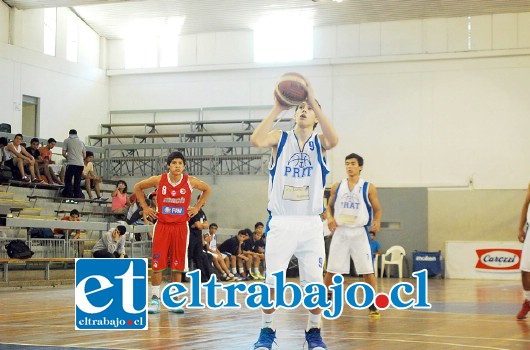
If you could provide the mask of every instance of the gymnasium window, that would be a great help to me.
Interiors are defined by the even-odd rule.
[[[310,60],[313,59],[313,16],[311,12],[307,11],[288,11],[262,18],[254,29],[254,61],[260,63],[286,62]]]
[[[77,62],[78,56],[78,22],[79,20],[76,15],[71,12],[68,12],[67,23],[67,31],[66,54],[66,60],[73,62]]]
[[[55,53],[56,47],[56,23],[57,13],[56,8],[45,8],[44,11],[44,53],[51,56],[55,56],[56,52]]]
[[[178,66],[178,38],[180,33],[181,27],[184,22],[185,17],[172,17],[170,18],[154,18],[146,21],[138,22],[131,26],[127,32],[125,40],[125,69]]]

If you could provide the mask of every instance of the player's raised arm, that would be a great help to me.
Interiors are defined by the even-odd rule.
[[[322,134],[319,134],[319,140],[321,141],[322,147],[326,150],[330,150],[338,144],[338,135],[335,129],[332,125],[328,117],[324,113],[321,108],[319,104],[316,100],[314,96],[314,92],[311,84],[307,78],[305,78],[307,86],[307,93],[308,91],[307,101],[309,105],[313,110],[322,130]]]
[[[263,148],[275,147],[279,142],[281,135],[281,130],[272,130],[274,122],[281,113],[285,110],[292,108],[292,106],[287,106],[280,104],[274,95],[274,103],[273,107],[269,113],[255,129],[253,133],[250,138],[251,144],[256,147]]]

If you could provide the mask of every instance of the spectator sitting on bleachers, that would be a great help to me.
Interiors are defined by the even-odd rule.
[[[92,199],[92,194],[91,190],[92,188],[96,191],[96,196],[95,200],[99,201],[102,199],[100,191],[100,185],[102,182],[102,177],[96,175],[94,168],[93,162],[94,156],[93,152],[89,151],[86,151],[86,156],[84,160],[84,168],[82,174],[82,179],[81,186],[85,186],[86,191],[88,195],[89,199]]]
[[[217,237],[216,232],[219,226],[215,223],[209,224],[209,231],[204,234],[205,248],[208,254],[212,256],[213,263],[218,272],[222,275],[221,279],[225,281],[232,281],[236,279],[236,277],[230,271],[225,260],[225,256],[219,250],[217,246]]]
[[[127,213],[128,209],[131,205],[129,197],[127,193],[127,183],[123,180],[119,180],[116,186],[116,189],[111,193],[112,199],[112,212],[116,214],[120,214],[124,215]]]
[[[56,140],[53,138],[48,138],[46,146],[39,147],[39,151],[42,158],[36,161],[39,163],[39,168],[41,172],[45,175],[47,179],[49,184],[53,184],[64,185],[64,181],[65,167],[57,164],[52,159],[53,154],[52,151],[56,144]],[[59,172],[59,177],[55,174]]]
[[[30,154],[31,154],[35,161],[33,167],[35,175],[36,178],[41,179],[41,175],[39,169],[39,161],[42,161],[41,155],[39,150],[40,142],[38,138],[32,138],[30,142],[30,146],[26,147],[26,151]]]
[[[230,265],[232,273],[236,276],[237,280],[241,280],[246,278],[243,274],[237,272],[237,267],[240,267],[240,271],[243,270],[243,260],[247,260],[242,251],[242,245],[249,237],[249,232],[252,232],[248,229],[244,229],[239,231],[237,235],[226,240],[219,246],[219,251],[223,254],[226,262],[226,258],[228,258],[228,262],[227,265]]]
[[[14,178],[18,170],[20,178],[18,179],[26,182],[30,182],[30,178],[26,175],[24,167],[26,164],[29,168],[29,171],[34,183],[39,183],[42,181],[37,178],[34,169],[35,160],[32,155],[28,153],[26,149],[22,147],[23,135],[21,134],[16,134],[14,140],[10,143],[4,148],[5,161],[5,165],[8,165],[12,169]]]
[[[126,229],[124,225],[120,225],[113,229],[112,229],[102,234],[102,236],[94,246],[92,252],[94,258],[125,258],[129,257],[125,253],[125,237]]]
[[[80,230],[55,228],[54,230],[54,234],[59,236],[59,238],[64,239],[65,239],[68,234],[68,239],[76,240],[80,238],[81,231]],[[65,216],[60,220],[67,221],[80,221],[80,214],[78,210],[74,209],[70,211],[69,216]]]
[[[263,246],[265,245],[262,239],[264,227],[263,223],[259,222],[255,224],[255,230],[249,239],[245,241],[242,247],[243,252],[245,256],[249,258],[246,263],[246,267],[252,279],[263,280],[264,276],[261,275],[259,267],[262,260],[264,260],[264,255],[258,253],[257,248],[259,244]]]

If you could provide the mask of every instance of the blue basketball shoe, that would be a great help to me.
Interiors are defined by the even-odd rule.
[[[156,314],[160,312],[160,302],[159,298],[155,295],[153,295],[149,305],[148,308],[148,313],[151,314]]]
[[[270,328],[266,327],[261,329],[260,334],[260,335],[257,341],[254,345],[254,350],[271,350],[272,348],[273,343],[275,343],[276,333],[275,331]]]
[[[308,344],[308,349],[311,350],[327,350],[327,345],[323,342],[319,328],[311,328],[310,330],[305,332],[305,337],[306,341]]]

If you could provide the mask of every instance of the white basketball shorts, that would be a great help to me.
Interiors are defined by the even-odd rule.
[[[267,269],[266,283],[271,286],[275,286],[275,278],[272,274],[279,271],[286,271],[292,256],[295,255],[298,259],[300,278],[300,284],[302,287],[309,283],[323,283],[323,268],[325,253],[322,219],[318,216],[272,216],[268,223],[268,230],[266,240],[265,258]]]
[[[523,244],[521,259],[520,270],[527,272],[530,272],[530,236],[528,231],[530,231],[530,230],[527,225],[526,235],[525,240]]]
[[[329,250],[327,266],[327,271],[333,273],[339,274],[348,273],[350,270],[350,256],[353,260],[356,271],[359,275],[373,274],[374,272],[368,235],[366,231],[365,227],[358,227],[352,228],[350,227],[338,226],[332,238]]]

